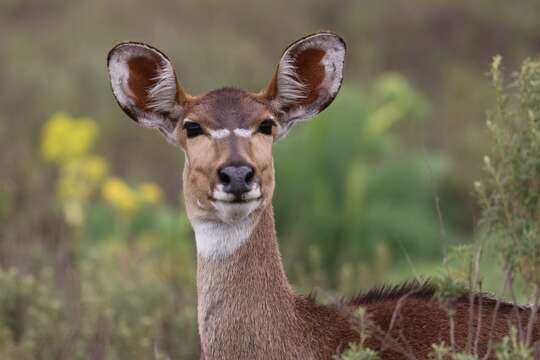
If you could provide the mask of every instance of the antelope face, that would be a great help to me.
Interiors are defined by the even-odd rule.
[[[171,63],[165,55],[153,47],[138,43],[122,43],[112,49],[108,57],[109,74],[114,94],[119,104],[126,114],[143,126],[158,129],[169,142],[181,146],[186,156],[183,177],[183,187],[188,215],[192,223],[212,223],[235,224],[255,216],[271,202],[274,186],[274,175],[272,153],[272,145],[299,121],[311,119],[330,104],[338,92],[341,84],[345,50],[345,45],[342,39],[332,33],[322,32],[300,39],[292,44],[284,51],[268,87],[256,93],[229,88],[215,90],[200,96],[191,96],[181,87]]]
[[[278,135],[276,115],[269,102],[252,94],[236,89],[225,88],[213,91],[199,98],[193,102],[179,125],[177,133],[178,140],[186,154],[183,182],[184,195],[190,218],[199,220],[217,220],[227,223],[239,222],[265,206],[271,199],[274,187],[274,177],[272,153],[272,146]]]

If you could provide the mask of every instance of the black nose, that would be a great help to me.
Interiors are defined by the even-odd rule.
[[[245,165],[240,166],[227,166],[221,167],[218,171],[219,182],[223,185],[223,190],[228,193],[233,194],[237,197],[239,197],[243,194],[251,190],[251,183],[253,179],[254,173],[253,167]]]

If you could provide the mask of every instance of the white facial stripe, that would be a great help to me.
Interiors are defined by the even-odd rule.
[[[251,129],[235,128],[233,131],[235,135],[241,137],[248,138],[253,134],[253,130]]]
[[[249,129],[237,128],[232,131],[228,129],[223,129],[209,130],[210,136],[215,139],[222,139],[229,136],[233,134],[240,137],[248,138],[253,134],[253,130]]]
[[[208,129],[208,131],[211,137],[215,139],[222,139],[227,137],[233,134],[240,137],[249,138],[253,133],[253,129],[237,128],[235,129],[231,131],[231,130],[224,128],[220,128],[222,129]],[[184,124],[187,122],[194,122],[194,121],[188,118],[184,118]]]
[[[226,129],[220,129],[212,130],[210,129],[208,130],[211,137],[215,139],[222,139],[229,136],[231,134],[230,130]]]
[[[197,251],[199,255],[206,258],[213,257],[226,257],[231,255],[245,243],[250,237],[257,223],[257,217],[251,216],[235,223],[209,222],[192,221],[192,225],[194,230],[196,242]],[[229,211],[234,211],[233,207],[243,212],[240,208],[254,205],[246,204],[220,204],[227,207]],[[219,205],[215,205],[216,209],[220,211]]]

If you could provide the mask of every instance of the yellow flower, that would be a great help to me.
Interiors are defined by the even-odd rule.
[[[152,204],[156,204],[156,203],[160,202],[163,196],[162,190],[156,185],[152,183],[144,183],[139,186],[139,191],[140,199],[144,202]]]
[[[67,114],[63,113],[56,113],[51,118],[44,126],[42,136],[42,155],[47,160],[54,161],[61,157],[64,150],[62,138],[69,133],[71,126],[71,120]]]
[[[74,198],[81,198],[79,182],[76,176],[71,172],[67,172],[61,176],[58,180],[58,192],[60,196],[63,200]]]
[[[88,118],[81,118],[79,119],[75,119],[72,123],[72,132],[70,136],[71,141],[69,150],[72,156],[79,156],[85,154],[90,148],[94,142],[98,134],[98,129],[96,123],[92,119]]]
[[[75,226],[79,226],[83,223],[84,215],[84,210],[81,202],[77,201],[65,201],[63,206],[64,214],[65,219],[68,224]]]
[[[106,175],[108,171],[108,165],[106,161],[102,157],[96,156],[90,156],[85,158],[83,164],[83,169],[84,173],[90,180],[94,181],[98,181],[102,179]]]
[[[98,131],[97,125],[92,119],[86,118],[74,119],[65,113],[55,113],[47,122],[44,127],[42,135],[42,154],[45,160],[61,162],[67,159],[80,156],[86,154],[92,145],[96,138]]]
[[[114,178],[107,179],[104,184],[102,190],[102,194],[105,199],[114,206],[123,211],[129,212],[135,210],[138,204],[137,194],[122,180],[118,178]]]

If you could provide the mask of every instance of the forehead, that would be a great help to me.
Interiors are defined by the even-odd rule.
[[[256,121],[271,114],[271,108],[269,104],[253,94],[239,89],[229,88],[225,88],[212,91],[202,96],[195,101],[187,112],[186,117],[198,121],[211,128],[224,128],[228,129],[243,128],[249,128]]]

